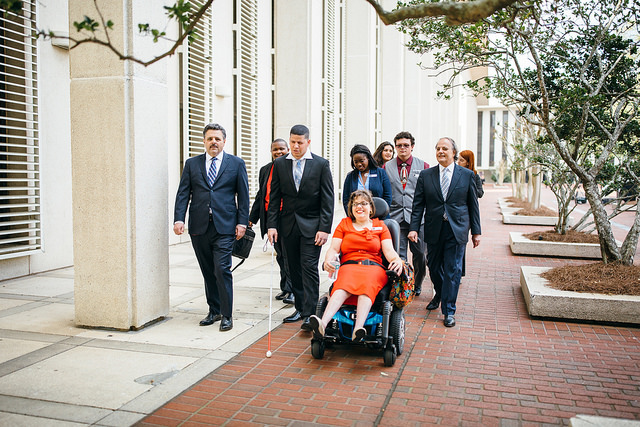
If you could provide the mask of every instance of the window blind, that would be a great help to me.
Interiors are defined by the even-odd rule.
[[[23,1],[23,9],[21,15],[14,15],[10,13],[0,14],[0,259],[24,256],[41,250],[40,180],[38,126],[37,48],[36,39],[32,36],[36,30],[36,1]]]

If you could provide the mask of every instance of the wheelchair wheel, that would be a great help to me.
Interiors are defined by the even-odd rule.
[[[328,298],[326,295],[321,297],[318,301],[316,308],[316,316],[322,318],[328,302]]]
[[[395,351],[393,347],[389,345],[384,351],[384,365],[388,367],[390,367],[394,365],[397,356]]]
[[[316,341],[315,339],[311,344],[311,353],[314,359],[322,359],[324,354],[325,349],[325,345],[324,341],[320,340]]]
[[[397,355],[401,355],[403,351],[405,338],[405,318],[403,309],[396,309],[391,313],[390,324],[390,333],[393,338],[393,342],[395,346],[397,351]]]

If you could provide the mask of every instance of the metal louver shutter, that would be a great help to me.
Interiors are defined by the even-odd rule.
[[[36,1],[23,1],[23,10],[20,17],[9,13],[0,14],[0,259],[10,258],[27,255],[40,250],[42,246],[40,227],[40,187],[38,125],[37,44],[32,35],[36,30]]]
[[[258,35],[258,9],[256,0],[243,0],[236,3],[237,16],[236,21],[236,105],[237,112],[236,129],[237,153],[245,162],[248,175],[250,194],[256,194],[258,187],[258,167],[257,163],[258,143],[258,47],[257,39]]]
[[[213,55],[212,18],[211,7],[196,26],[197,38],[190,44],[184,44],[183,72],[186,77],[184,85],[185,103],[183,117],[183,125],[185,141],[184,145],[187,150],[186,157],[192,157],[203,153],[204,149],[202,132],[204,128],[211,120],[213,116],[213,84],[212,59]],[[201,0],[192,0],[192,10],[197,10],[206,2]]]

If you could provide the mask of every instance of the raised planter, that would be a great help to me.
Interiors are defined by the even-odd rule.
[[[502,215],[504,224],[534,225],[555,226],[558,221],[558,216],[535,216],[517,215],[510,213],[503,212]],[[571,225],[574,218],[570,217],[568,219],[568,224]]]
[[[583,293],[557,290],[547,286],[548,281],[539,276],[550,268],[544,267],[521,266],[520,283],[529,314],[533,316],[605,322],[640,324],[640,296],[612,295],[589,293]]]
[[[557,257],[600,259],[601,255],[600,245],[591,243],[575,243],[557,242],[541,240],[531,240],[525,237],[523,232],[509,232],[509,244],[513,254],[524,255],[552,256]]]

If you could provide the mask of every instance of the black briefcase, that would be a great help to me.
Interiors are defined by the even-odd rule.
[[[242,261],[235,267],[231,270],[233,271],[237,268],[249,257],[250,253],[255,237],[255,232],[249,227],[247,227],[244,235],[240,240],[235,240],[232,252],[233,256],[241,259]]]

